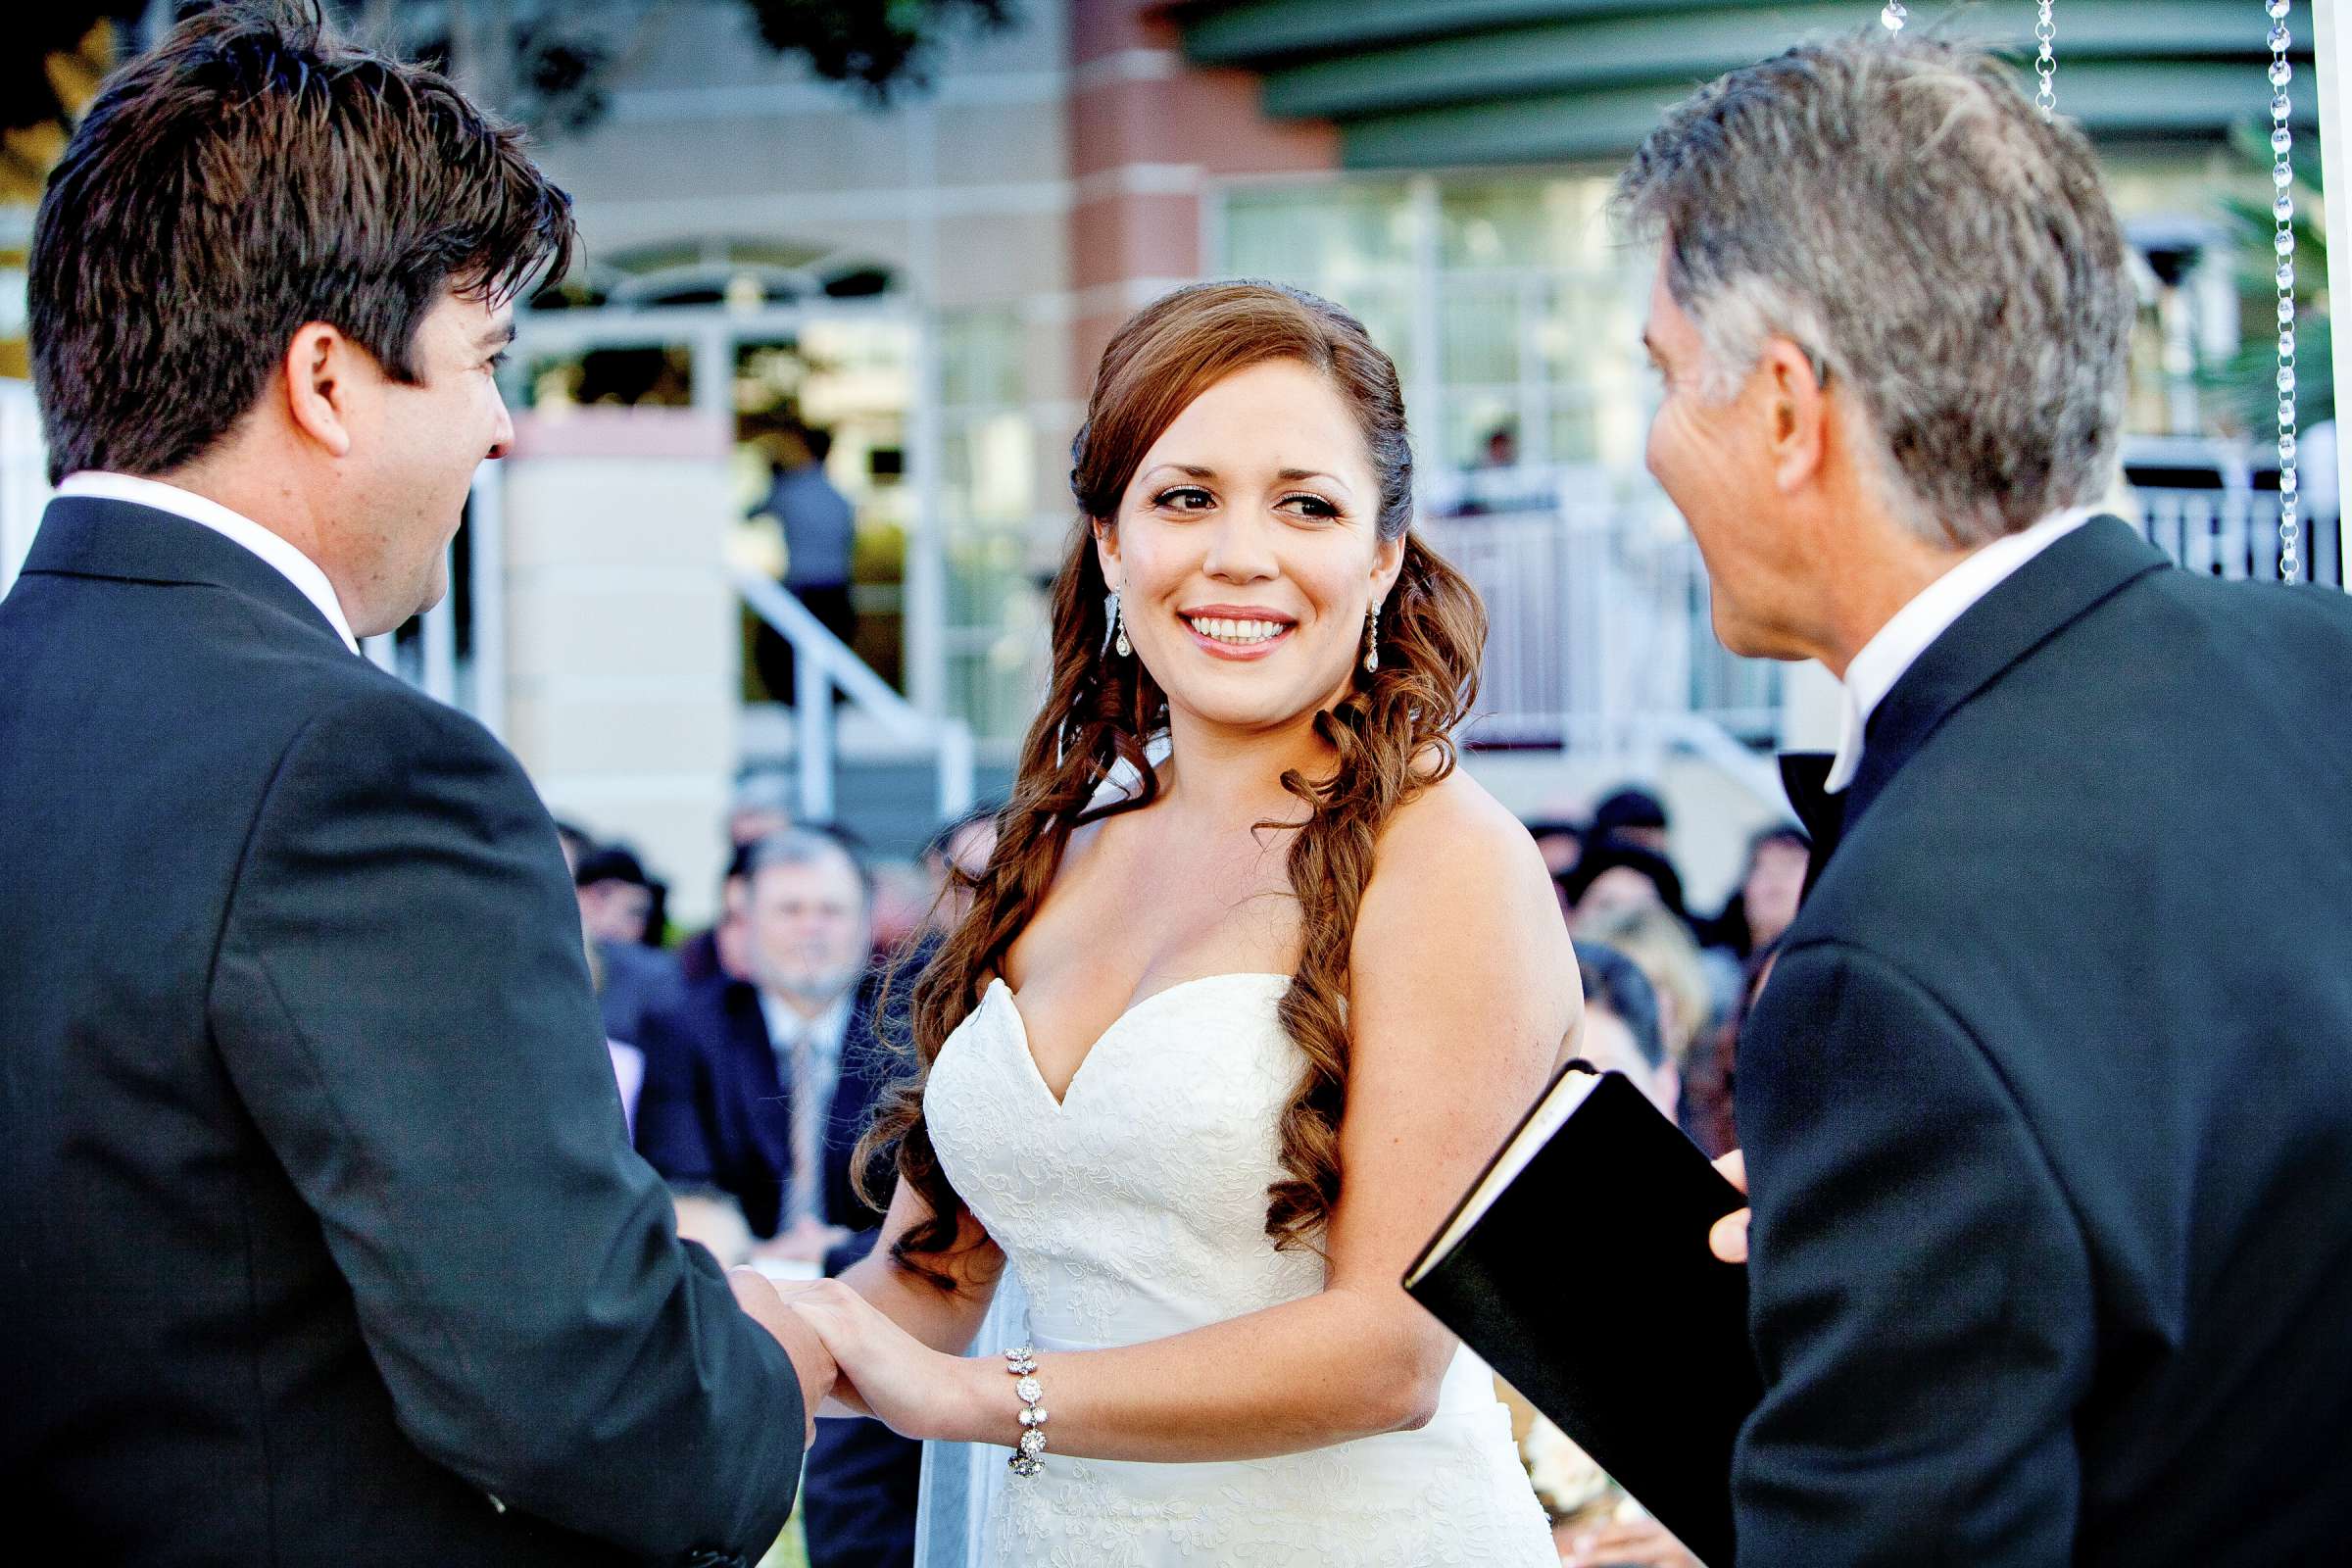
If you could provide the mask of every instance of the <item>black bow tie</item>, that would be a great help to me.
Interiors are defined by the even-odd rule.
[[[1809,896],[1842,834],[1850,791],[1832,793],[1825,787],[1835,757],[1826,753],[1788,753],[1779,758],[1783,784],[1794,811],[1813,841],[1800,898]]]

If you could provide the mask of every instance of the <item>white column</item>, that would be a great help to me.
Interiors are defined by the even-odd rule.
[[[472,571],[472,714],[495,735],[505,739],[508,693],[506,540],[505,533],[505,470],[502,464],[486,463],[477,469],[471,493],[467,532]]]
[[[937,718],[946,712],[947,662],[948,574],[944,510],[942,417],[943,383],[940,319],[936,306],[921,311],[913,332],[907,457],[914,501],[905,562],[904,637],[906,697],[924,714]]]
[[[2352,143],[2347,143],[2342,94],[2352,75],[2352,36],[2340,24],[2335,0],[2314,0],[2313,19],[2320,124],[2319,174],[2327,207],[2329,300],[2352,301],[2352,177],[2345,160],[2352,157]],[[2341,403],[2352,368],[2352,336],[2339,327],[2333,335],[2334,383],[2337,388],[2339,556],[2352,568],[2352,444],[2343,439],[2347,424]],[[2347,588],[2352,591],[2352,574],[2348,574]]]
[[[598,835],[628,840],[672,890],[671,908],[685,925],[710,918],[722,863],[723,816],[737,760],[739,658],[737,602],[723,553],[733,521],[728,420],[685,410],[575,410],[566,420],[525,426],[505,468],[506,738],[551,809]]]
[[[45,452],[35,401],[28,383],[0,382],[0,596],[12,585],[32,541],[49,495],[45,469]]]

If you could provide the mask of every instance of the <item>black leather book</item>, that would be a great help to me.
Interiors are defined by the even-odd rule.
[[[1405,1288],[1712,1568],[1729,1568],[1735,1557],[1730,1477],[1735,1435],[1762,1393],[1746,1336],[1746,1270],[1714,1259],[1706,1240],[1714,1222],[1745,1201],[1690,1141],[1619,1072],[1598,1074],[1580,1062],[1562,1071],[1404,1279]]]

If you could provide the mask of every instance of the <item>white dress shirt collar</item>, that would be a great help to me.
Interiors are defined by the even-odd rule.
[[[56,495],[121,501],[170,513],[212,529],[254,554],[280,573],[319,611],[347,646],[357,654],[360,647],[333,588],[323,570],[285,539],[241,514],[206,497],[158,480],[100,470],[80,470],[67,476],[57,488]]]
[[[784,1053],[793,1037],[808,1033],[819,1063],[829,1065],[837,1062],[852,1013],[856,992],[855,986],[844,992],[827,1010],[811,1019],[764,990],[759,991],[760,1003],[771,1046]]]
[[[2064,511],[1987,544],[1965,558],[1907,603],[1853,657],[1844,675],[1840,740],[1824,787],[1833,794],[1845,790],[1857,775],[1869,717],[1920,656],[1971,608],[2051,545],[2099,513],[2094,506]]]

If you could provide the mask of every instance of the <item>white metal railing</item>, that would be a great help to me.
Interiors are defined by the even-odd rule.
[[[50,492],[45,470],[46,459],[36,404],[29,383],[0,379],[0,594],[5,594],[13,582],[31,544]]]
[[[1663,505],[1573,500],[1551,508],[1426,519],[1422,532],[1478,588],[1488,612],[1489,633],[1478,709],[1466,732],[1473,745],[1556,747],[1628,756],[1667,745],[1699,747],[1742,772],[1739,759],[1778,740],[1781,699],[1781,666],[1728,655],[1713,637],[1704,571],[1686,530]]]
[[[445,579],[451,584],[439,603],[419,616],[413,639],[402,640],[398,631],[362,639],[362,651],[377,665],[403,677],[439,701],[469,712],[503,739],[505,698],[503,489],[496,466],[487,461],[476,468],[468,500],[466,527],[445,556]],[[464,551],[467,569],[470,659],[461,659],[457,581],[458,552]]]
[[[2241,486],[2195,489],[2148,486],[2130,491],[2135,520],[2151,541],[2187,570],[2230,579],[2277,580],[2279,565],[2278,502],[2276,489],[2257,490]],[[2322,525],[2305,528],[2301,561],[2305,577],[2336,588],[2348,586],[2339,534],[2332,519],[2321,519]]]
[[[942,819],[954,819],[969,809],[974,800],[975,757],[972,732],[961,720],[927,716],[901,696],[792,594],[759,572],[737,569],[733,574],[738,593],[754,612],[790,643],[794,656],[793,708],[799,812],[805,820],[821,821],[833,818],[837,746],[833,693],[838,690],[898,742],[934,753],[937,762],[937,810]]]

